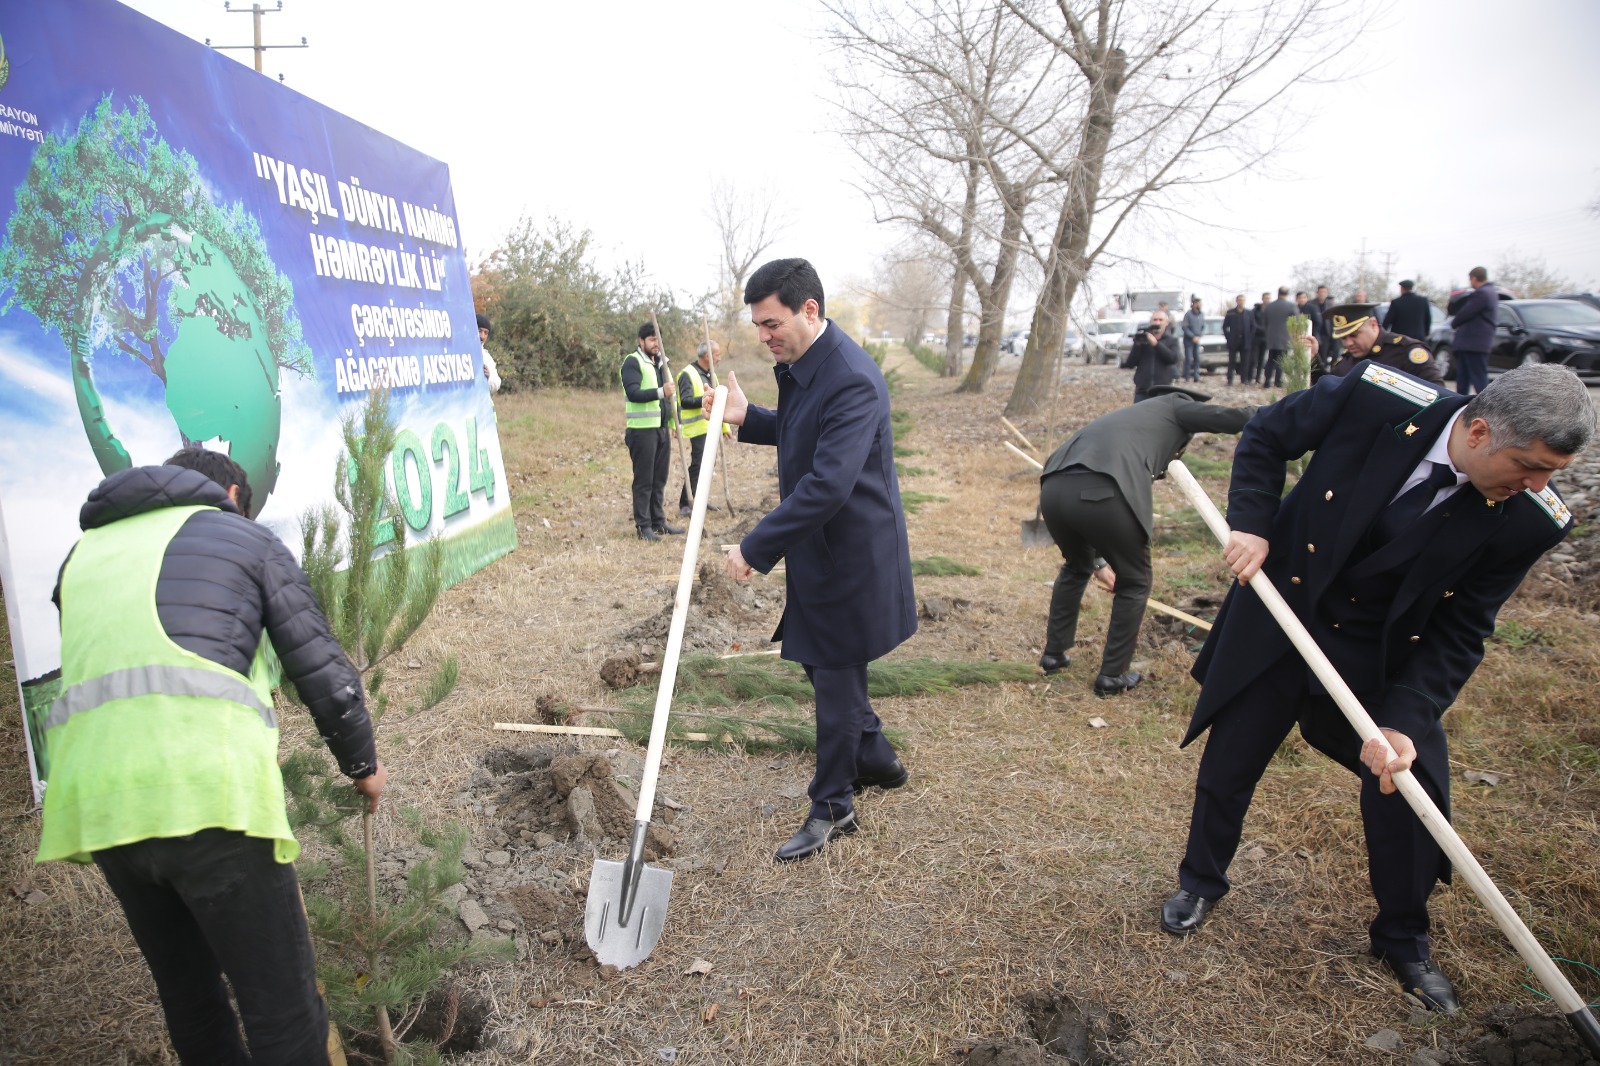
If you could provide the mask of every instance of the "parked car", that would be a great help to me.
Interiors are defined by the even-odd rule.
[[[1600,309],[1600,296],[1592,292],[1552,294],[1549,298],[1579,301]]]
[[[1565,299],[1512,300],[1502,304],[1489,362],[1492,367],[1507,368],[1532,363],[1558,363],[1568,366],[1584,375],[1600,374],[1600,310],[1584,302]]]
[[[1227,342],[1223,332],[1223,318],[1219,316],[1205,316],[1202,334],[1199,340],[1201,369],[1208,374],[1219,369],[1227,369]]]
[[[1032,329],[1020,329],[1012,331],[1003,338],[1000,347],[1004,352],[1021,355],[1025,351]]]
[[[1083,339],[1082,345],[1085,362],[1105,364],[1119,361],[1126,354],[1130,343],[1124,335],[1135,326],[1137,319],[1121,317],[1095,319],[1093,333]]]

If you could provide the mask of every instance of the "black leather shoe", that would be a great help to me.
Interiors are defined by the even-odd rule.
[[[860,776],[854,781],[853,792],[859,794],[868,788],[875,787],[886,789],[894,789],[902,787],[908,782],[909,774],[902,762],[897,758],[888,769],[880,773]]]
[[[1161,915],[1161,926],[1164,931],[1177,936],[1185,936],[1198,930],[1217,901],[1180,889],[1164,902]]]
[[[1140,684],[1143,678],[1139,672],[1129,672],[1124,674],[1116,676],[1102,674],[1098,676],[1093,686],[1095,695],[1102,698],[1107,698],[1130,690]]]
[[[638,529],[637,534],[638,538],[647,541],[659,541],[662,537],[652,529]]]
[[[822,851],[827,843],[839,836],[857,832],[858,824],[853,810],[836,821],[822,818],[808,818],[797,832],[782,846],[776,851],[774,858],[779,862],[790,862],[807,858]]]
[[[1385,963],[1398,980],[1403,990],[1420,1000],[1427,1010],[1452,1014],[1459,1010],[1459,1004],[1453,984],[1432,959],[1404,963],[1386,959]]]
[[[687,517],[692,514],[692,507],[681,504],[678,510],[680,516]]]
[[[1041,655],[1039,665],[1046,675],[1054,674],[1070,666],[1071,656],[1063,653],[1054,653],[1046,652]]]
[[[654,532],[660,535],[677,535],[682,534],[686,531],[681,527],[676,527],[663,523],[662,525],[655,528]]]

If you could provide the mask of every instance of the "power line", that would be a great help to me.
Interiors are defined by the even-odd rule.
[[[240,50],[249,49],[255,52],[254,68],[259,74],[263,69],[263,53],[270,48],[309,48],[306,37],[301,37],[299,45],[264,44],[262,40],[262,18],[264,14],[281,12],[283,7],[282,0],[278,0],[276,7],[271,9],[264,8],[258,3],[253,3],[249,9],[232,9],[230,0],[224,3],[224,10],[230,13],[251,14],[253,19],[254,43],[250,45],[212,45],[210,37],[205,39],[205,44],[216,50]],[[278,80],[284,80],[281,72]]]

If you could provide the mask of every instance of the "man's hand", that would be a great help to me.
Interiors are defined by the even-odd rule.
[[[737,544],[728,549],[725,563],[727,575],[733,580],[742,582],[748,580],[754,569],[746,562]]]
[[[1115,589],[1116,575],[1114,570],[1108,563],[1093,572],[1093,578],[1107,591],[1112,593]]]
[[[672,398],[676,391],[674,382],[670,378],[661,385],[662,395],[666,398]]]
[[[1379,779],[1380,791],[1384,794],[1392,794],[1397,790],[1392,778],[1392,774],[1411,769],[1417,754],[1410,737],[1391,729],[1380,729],[1396,754],[1393,759],[1388,759],[1384,745],[1375,739],[1366,741],[1362,747],[1361,760]]]
[[[738,383],[734,372],[730,370],[726,376],[726,384],[728,391],[724,412],[724,423],[736,426],[742,425],[749,405],[746,397]]]
[[[1319,353],[1319,345],[1318,338],[1313,334],[1308,334],[1305,338],[1308,344],[1310,358],[1315,359]]]
[[[1241,584],[1247,584],[1259,570],[1267,557],[1269,544],[1265,538],[1237,531],[1232,531],[1224,553],[1225,558]]]
[[[385,788],[387,779],[387,770],[383,763],[379,760],[373,773],[363,778],[353,779],[352,783],[356,790],[368,799],[368,813],[375,813],[378,807],[380,797]]]

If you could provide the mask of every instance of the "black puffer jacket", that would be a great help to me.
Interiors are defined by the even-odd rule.
[[[304,573],[286,547],[270,530],[240,515],[223,488],[199,472],[172,466],[148,466],[119,471],[94,488],[80,512],[80,526],[86,531],[159,508],[201,505],[219,509],[199,512],[187,520],[167,548],[156,588],[157,615],[168,636],[184,649],[247,676],[264,628],[292,682],[343,772],[356,779],[371,774],[377,764],[373,734],[358,675],[331,632]],[[60,579],[51,598],[60,606]]]

